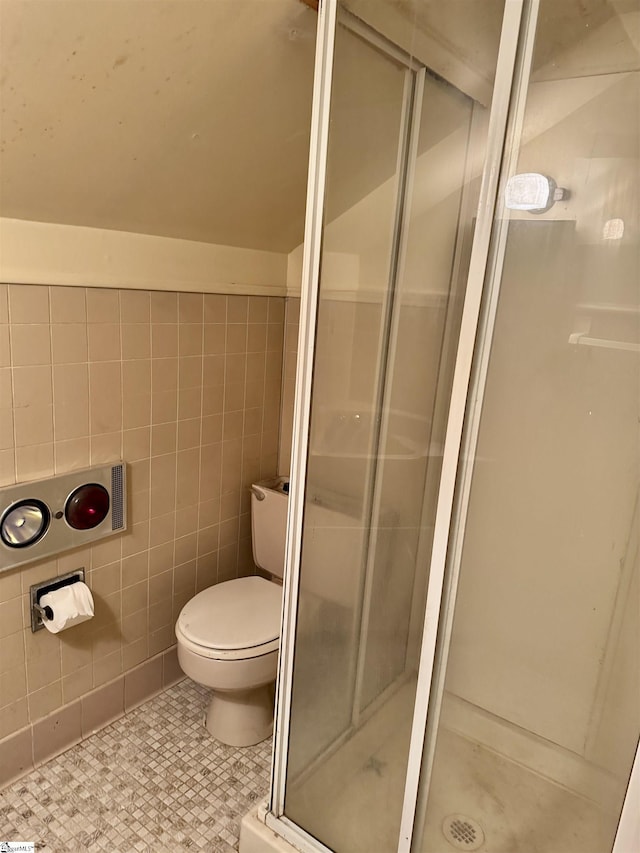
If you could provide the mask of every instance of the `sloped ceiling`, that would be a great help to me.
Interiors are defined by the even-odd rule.
[[[537,21],[535,48],[533,60],[534,79],[556,79],[638,70],[640,0],[545,0],[540,5]],[[386,0],[382,3],[373,3],[369,0],[341,0],[352,12],[375,26],[392,40],[401,42],[407,51],[415,51],[421,61],[431,68],[430,55],[420,55],[419,34],[426,34],[444,49],[447,56],[469,68],[480,79],[492,84],[506,0]],[[405,38],[397,25],[398,19],[405,24]],[[385,13],[390,26],[385,26]]]
[[[0,216],[150,234],[286,253],[302,242],[317,12],[300,0],[0,0]],[[345,6],[371,23],[409,50],[418,48],[420,32],[445,51],[444,69],[435,69],[466,91],[461,77],[446,70],[464,66],[491,91],[504,0],[343,0]],[[536,47],[534,79],[549,79],[638,69],[640,0],[550,0],[543,4]],[[336,213],[345,209],[388,177],[374,165],[360,169],[362,152],[346,144],[331,152]],[[353,114],[363,136],[380,141],[379,103],[384,97],[384,77],[373,60],[357,64],[357,44],[352,40],[354,74],[367,74],[372,107]],[[342,84],[344,107],[349,108],[349,84]],[[384,17],[395,18],[396,28],[387,34]],[[430,51],[418,57],[431,68]]]
[[[302,241],[316,22],[316,13],[297,0],[0,0],[1,101],[0,214],[6,217],[128,231],[277,251],[288,251]]]

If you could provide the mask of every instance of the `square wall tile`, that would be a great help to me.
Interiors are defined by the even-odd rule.
[[[19,367],[13,368],[13,407],[18,408],[48,404],[52,403],[52,373],[50,365]]]
[[[203,352],[208,355],[220,354],[224,354],[226,349],[226,336],[227,328],[225,323],[209,323],[205,324],[204,329]]]
[[[90,446],[88,437],[74,439],[64,440],[55,439],[54,450],[55,457],[54,461],[56,474],[64,473],[89,467],[90,463]]]
[[[133,323],[126,323],[121,326],[122,359],[148,359],[151,355],[151,330],[149,324]]]
[[[118,323],[120,319],[119,294],[117,290],[93,288],[87,288],[86,295],[87,319],[89,323]]]
[[[9,299],[9,315],[11,323],[16,324],[48,323],[50,319],[49,308],[49,287],[45,286],[25,285],[9,285],[8,291]]]
[[[265,323],[268,319],[268,297],[263,297],[249,296],[248,319],[248,323]]]
[[[121,573],[123,588],[124,589],[134,584],[145,582],[148,576],[149,554],[148,550],[145,550],[127,557],[123,556],[122,563]]]
[[[0,284],[0,324],[5,324],[9,322],[8,299],[8,284]]]
[[[178,325],[175,323],[154,323],[151,328],[151,353],[153,358],[166,358],[178,356]]]
[[[129,710],[143,702],[162,689],[163,683],[163,659],[159,657],[148,661],[124,675],[124,694],[125,710]]]
[[[285,299],[281,297],[268,297],[268,322],[271,323],[281,324],[284,322],[285,314]]]
[[[0,368],[11,366],[10,328],[7,324],[6,324],[0,324]]]
[[[62,680],[58,680],[28,694],[28,699],[29,717],[31,721],[37,720],[51,713],[62,705]]]
[[[122,429],[122,401],[121,368],[119,363],[108,362],[104,363],[90,363],[89,368],[90,396],[90,434],[98,434],[111,432]]]
[[[150,457],[150,446],[151,432],[150,428],[144,427],[135,429],[125,430],[123,434],[123,456],[128,462],[133,462]]]
[[[94,659],[93,666],[93,680],[96,687],[106,684],[123,673],[123,664],[121,644],[119,642],[117,650],[98,659]]]
[[[122,448],[122,432],[118,431],[114,432],[91,436],[90,443],[90,457],[91,465],[99,465],[118,461],[123,457]]]
[[[22,698],[0,709],[0,740],[28,725],[29,721],[28,704],[27,698]],[[3,765],[0,761],[0,773],[1,773]]]
[[[11,329],[11,354],[13,366],[24,366],[51,363],[51,341],[50,326],[46,324],[38,324],[20,325],[12,324]]]
[[[121,322],[124,324],[148,324],[150,321],[150,301],[151,295],[148,291],[120,290],[120,302]]]
[[[79,669],[72,673],[63,677],[62,681],[63,697],[63,702],[68,703],[81,697],[90,692],[93,686],[93,670],[91,664]]]
[[[158,359],[154,358],[151,363],[151,389],[154,394],[166,391],[175,391],[178,387],[178,367],[179,361],[177,357],[167,357]]]
[[[0,367],[0,409],[10,409],[14,406],[12,378],[12,371],[10,367]]]
[[[126,672],[142,662],[149,657],[149,645],[148,638],[145,633],[145,636],[130,643],[123,645],[123,665]]]
[[[227,312],[226,323],[246,323],[248,319],[249,296],[237,296],[233,295],[227,297]]]
[[[152,323],[177,323],[178,319],[178,294],[174,292],[152,292],[150,296],[150,308],[151,316],[150,318]]]
[[[0,410],[0,486],[11,485],[16,482],[15,475],[15,458],[13,425],[13,416],[11,410]]]
[[[0,601],[0,639],[7,637],[22,630],[22,602],[20,598],[15,597],[5,601]]]
[[[185,678],[185,674],[180,667],[177,656],[177,647],[174,646],[166,651],[163,656],[163,686],[167,687],[178,682]]]
[[[82,716],[81,721],[83,738],[94,732],[98,730],[123,715],[124,711],[124,677],[120,677],[111,683],[100,687],[82,698]]]
[[[4,786],[14,779],[18,778],[29,770],[33,768],[31,730],[25,729],[5,739],[0,741],[0,786]]]
[[[53,372],[54,424],[56,441],[78,438],[89,435],[89,372],[86,364],[54,365]]]
[[[52,362],[58,364],[86,362],[88,358],[87,327],[85,323],[55,323],[51,327]]]
[[[204,298],[203,294],[195,293],[178,293],[178,319],[181,324],[198,323],[203,323],[204,303]]]
[[[35,405],[14,409],[14,418],[15,442],[17,448],[48,443],[53,441],[53,407],[50,403],[45,405]]]
[[[60,639],[57,635],[52,635],[48,632],[42,631],[33,634],[30,629],[25,631],[26,666],[28,690],[30,694],[59,680],[61,676],[61,662]]]
[[[24,482],[54,475],[54,461],[53,443],[34,445],[15,448],[15,466],[16,482]]]
[[[50,300],[51,322],[55,324],[85,324],[87,319],[86,298],[85,288],[73,287],[55,286],[50,288]]]
[[[154,655],[158,654],[171,646],[174,640],[172,625],[166,625],[161,628],[150,633],[149,638],[149,654]]]
[[[82,739],[81,715],[81,703],[76,701],[60,709],[51,715],[40,720],[33,725],[33,761],[36,766],[65,750]]]
[[[178,339],[178,352],[181,357],[186,357],[200,355],[203,353],[203,328],[202,324],[196,324],[184,323],[179,326]]]
[[[123,395],[125,398],[139,396],[143,394],[150,394],[151,390],[151,363],[150,359],[144,359],[140,360],[124,360],[122,364],[122,379]]]
[[[204,321],[207,323],[217,323],[222,324],[226,323],[227,303],[227,296],[220,294],[204,294]]]
[[[122,552],[123,559],[142,552],[148,553],[149,545],[149,522],[135,523],[129,527],[127,531],[121,536]]]
[[[120,325],[115,323],[96,323],[88,325],[88,352],[89,360],[93,362],[102,361],[113,361],[121,359]]]
[[[15,597],[19,597],[21,593],[20,569],[6,571],[0,574],[0,602],[5,602]]]

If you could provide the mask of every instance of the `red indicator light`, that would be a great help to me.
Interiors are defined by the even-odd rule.
[[[104,520],[108,513],[110,505],[109,493],[103,486],[94,483],[80,486],[68,498],[65,507],[65,519],[72,528],[80,530],[87,530],[95,528]]]

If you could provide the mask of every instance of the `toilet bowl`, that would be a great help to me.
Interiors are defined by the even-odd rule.
[[[273,582],[254,576],[227,581],[204,590],[189,601],[182,610],[176,625],[178,659],[182,669],[191,679],[213,691],[206,718],[206,728],[216,739],[233,746],[246,746],[257,743],[270,736],[273,725],[273,685],[276,675],[280,632],[281,588]]]
[[[212,692],[205,723],[210,734],[218,740],[231,746],[248,746],[258,743],[271,735],[273,727],[274,684],[277,670],[282,602],[282,586],[257,575],[223,582],[201,591],[182,608],[175,627],[178,661],[186,675]],[[252,486],[252,525],[254,561],[277,578],[283,574],[288,480],[280,478]]]

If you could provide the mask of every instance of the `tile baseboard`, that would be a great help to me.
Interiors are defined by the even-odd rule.
[[[131,710],[169,687],[185,678],[177,663],[177,652],[174,646],[126,672],[114,680],[103,685],[0,741],[0,789],[8,785],[55,756],[63,752],[123,716]]]

